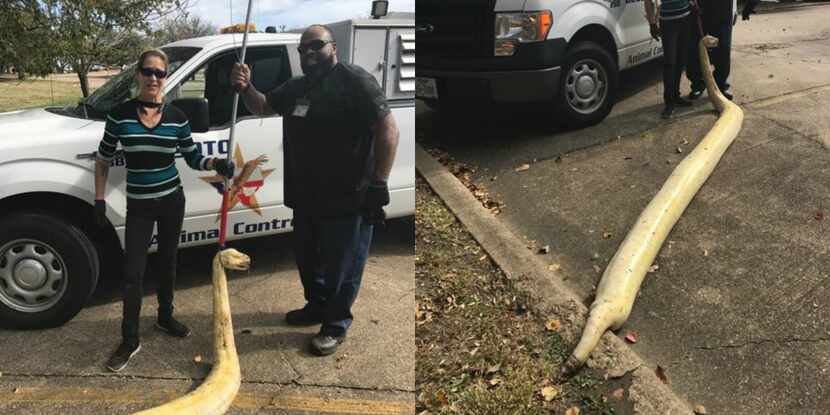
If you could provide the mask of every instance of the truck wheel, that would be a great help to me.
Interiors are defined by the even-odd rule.
[[[77,227],[49,214],[39,213],[12,214],[0,222],[0,327],[16,329],[34,329],[60,326],[77,315],[96,286],[99,273],[99,260],[92,243]]]
[[[563,122],[567,125],[575,127],[583,127],[595,124],[603,120],[609,113],[614,103],[614,95],[616,90],[618,78],[617,66],[608,51],[594,42],[578,42],[567,53],[560,82],[559,94],[557,98],[556,107]]]

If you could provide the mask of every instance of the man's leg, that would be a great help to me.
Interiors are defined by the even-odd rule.
[[[158,222],[158,250],[157,257],[159,269],[157,297],[159,305],[158,312],[158,327],[176,337],[185,337],[190,335],[190,329],[177,321],[173,319],[175,282],[177,274],[177,252],[184,214],[185,206],[184,192],[180,189],[162,199],[160,206],[160,214]]]
[[[713,74],[715,80],[718,86],[723,92],[729,90],[728,78],[730,74],[731,64],[732,21],[733,20],[729,19],[718,25],[715,35],[719,40],[718,47],[712,51],[712,62],[715,67]]]
[[[688,58],[689,42],[691,31],[691,26],[692,16],[690,15],[678,20],[677,35],[677,58],[674,78],[676,95],[675,100],[679,99],[680,82],[683,74],[683,70],[687,67]]]
[[[321,235],[320,241],[325,269],[325,289],[327,301],[323,310],[323,324],[319,335],[337,338],[344,338],[353,320],[351,308],[357,296],[361,284],[363,271],[371,243],[373,226],[368,224],[362,215],[357,214],[322,220],[317,228]],[[317,351],[325,354],[335,351],[316,345]]]
[[[688,59],[686,67],[686,75],[691,84],[691,89],[690,98],[697,98],[701,94],[695,94],[696,90],[702,92],[705,88],[700,65],[700,60],[698,52],[698,44],[701,38],[697,13],[693,11],[689,41],[688,54]]]
[[[307,303],[303,309],[289,312],[286,316],[288,323],[294,325],[304,325],[315,324],[320,321],[320,314],[326,299],[324,295],[325,289],[325,282],[323,272],[323,265],[320,255],[320,249],[312,216],[298,210],[294,210],[292,238],[295,258],[304,291],[304,296]]]

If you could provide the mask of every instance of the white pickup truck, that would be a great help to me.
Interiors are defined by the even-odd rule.
[[[133,67],[128,67],[76,106],[23,110],[0,114],[0,317],[0,328],[41,328],[64,324],[81,310],[101,278],[119,278],[126,209],[124,158],[118,155],[111,163],[107,195],[109,228],[102,229],[92,225],[94,190],[94,153],[103,134],[106,115],[112,107],[136,95]],[[331,25],[338,39],[338,54],[341,60],[359,64],[375,75],[386,94],[401,133],[396,160],[389,181],[391,202],[386,208],[388,218],[414,215],[414,147],[415,125],[414,92],[414,19],[347,20]],[[229,34],[179,41],[162,47],[170,59],[165,100],[184,109],[191,121],[194,139],[205,156],[227,156],[233,92],[229,84],[229,72],[241,49],[242,34]],[[229,213],[227,235],[228,241],[291,231],[292,211],[283,204],[282,120],[280,116],[262,117],[252,115],[240,104],[235,136],[237,166],[264,153],[270,158],[244,184],[244,194]],[[180,157],[179,167],[187,202],[180,247],[217,243],[219,235],[218,209],[222,201],[213,172],[192,171]],[[299,34],[250,33],[246,60],[252,69],[252,81],[258,90],[267,91],[301,73],[298,51]]]

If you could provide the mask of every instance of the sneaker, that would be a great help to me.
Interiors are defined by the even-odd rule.
[[[127,365],[132,357],[139,352],[141,348],[140,343],[134,342],[123,341],[109,359],[106,364],[106,367],[113,372],[118,372],[124,369]]]
[[[661,118],[666,119],[667,119],[671,118],[674,112],[674,106],[672,105],[666,105],[664,109],[661,113]]]
[[[308,306],[300,309],[290,311],[286,314],[285,319],[287,324],[293,326],[310,326],[320,324],[322,320],[319,312],[315,312],[308,309]]]
[[[677,107],[692,107],[693,103],[690,101],[684,98],[680,97],[678,97],[675,102],[674,105]]]
[[[688,95],[688,99],[693,100],[695,100],[701,97],[704,91],[703,89],[692,89]]]
[[[731,93],[727,90],[722,90],[721,92],[728,100],[732,101],[733,99],[733,94]]]
[[[172,317],[166,319],[160,319],[156,321],[155,327],[165,332],[174,337],[178,337],[182,338],[187,337],[191,335],[191,330],[186,326]]]
[[[339,345],[345,341],[345,336],[335,336],[319,333],[312,338],[311,343],[311,348],[314,353],[320,356],[326,356],[335,353]]]

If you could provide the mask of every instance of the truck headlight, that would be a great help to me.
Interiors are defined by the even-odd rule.
[[[537,42],[545,40],[552,25],[552,14],[550,10],[526,13],[496,13],[495,18],[495,43],[494,52],[495,56],[512,56],[515,52],[516,46],[520,43],[524,43]]]

